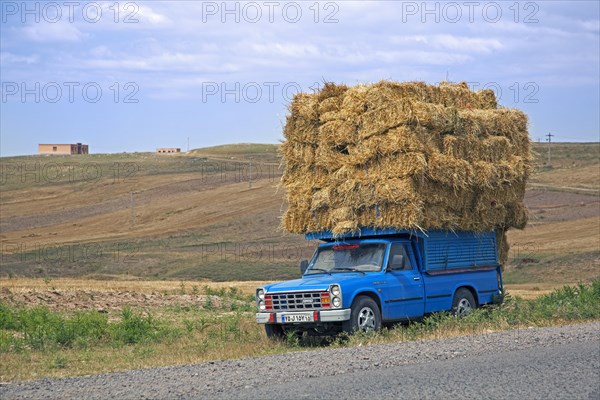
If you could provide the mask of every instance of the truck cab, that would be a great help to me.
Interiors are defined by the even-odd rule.
[[[264,324],[267,335],[274,338],[283,336],[287,330],[304,331],[314,334],[332,334],[344,331],[349,333],[359,330],[368,331],[380,329],[383,323],[419,319],[432,312],[449,311],[459,316],[466,314],[478,306],[502,301],[502,270],[497,257],[497,240],[494,232],[453,232],[441,231],[419,232],[413,231],[362,229],[356,233],[340,237],[328,232],[308,233],[306,239],[321,240],[310,262],[301,263],[302,278],[266,285],[256,290],[257,313],[256,322]]]

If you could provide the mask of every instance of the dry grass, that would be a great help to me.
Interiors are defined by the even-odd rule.
[[[130,226],[129,189],[117,188],[104,196],[98,195],[106,190],[101,186],[83,194],[70,187],[54,188],[54,198],[38,198],[30,193],[18,191],[13,196],[19,199],[2,205],[2,215],[16,215],[23,216],[38,213],[42,205],[49,204],[49,212],[60,204],[61,209],[75,208],[89,202],[91,198],[101,203],[105,196],[123,200],[123,206],[79,218],[75,222],[71,220],[38,227],[33,235],[30,227],[2,233],[2,239],[8,242],[17,242],[30,248],[41,242],[48,246],[63,243],[86,243],[119,239],[133,239],[155,235],[201,228],[219,222],[236,221],[241,217],[260,210],[271,209],[280,205],[281,199],[275,195],[274,183],[267,179],[262,179],[254,182],[250,190],[247,182],[232,183],[224,182],[210,190],[184,190],[171,192],[169,187],[164,187],[164,196],[144,193],[143,190],[135,195],[136,200],[135,227]],[[157,189],[174,178],[168,177],[140,177],[136,186]],[[146,201],[156,196],[163,197],[166,201]],[[183,177],[183,182],[190,178]]]
[[[510,243],[535,243],[536,254],[573,254],[590,251],[600,251],[600,216],[595,217],[555,223],[546,225],[528,227],[521,231],[510,231],[508,235]]]
[[[563,286],[559,284],[547,283],[536,283],[518,284],[513,284],[505,285],[505,288],[511,296],[517,296],[527,300],[534,299],[540,296],[550,293],[559,288]]]
[[[207,287],[214,290],[222,289],[236,288],[242,293],[248,295],[253,295],[257,287],[261,286],[270,282],[258,281],[236,281],[230,282],[190,281],[183,280],[179,281],[169,281],[159,280],[155,281],[141,280],[122,280],[121,277],[114,277],[118,280],[103,280],[81,279],[59,278],[52,279],[30,278],[0,278],[0,289],[5,288],[14,293],[24,291],[40,291],[52,289],[58,291],[67,291],[80,290],[106,292],[129,292],[144,293],[167,292],[178,292],[185,291],[190,292],[194,286],[199,287],[200,293],[205,293],[204,287]]]

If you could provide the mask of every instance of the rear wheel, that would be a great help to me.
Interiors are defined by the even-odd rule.
[[[281,339],[285,336],[283,328],[281,325],[271,324],[265,324],[265,330],[266,334],[269,339],[277,340]]]
[[[380,330],[382,322],[381,317],[381,313],[377,304],[372,298],[365,296],[361,296],[355,299],[351,307],[351,318],[343,323],[343,332],[352,333],[356,331],[362,331],[367,332]]]
[[[472,293],[468,289],[462,288],[456,292],[453,300],[452,309],[452,314],[460,318],[469,314],[477,307],[475,300]]]

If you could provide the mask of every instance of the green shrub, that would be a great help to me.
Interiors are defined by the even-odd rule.
[[[165,323],[154,318],[150,315],[142,316],[133,312],[130,307],[125,307],[121,313],[121,321],[110,325],[111,338],[118,344],[133,344],[147,342],[157,341],[170,335],[175,336],[179,333],[177,329],[170,327]]]

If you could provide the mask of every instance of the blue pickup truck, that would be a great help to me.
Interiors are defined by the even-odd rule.
[[[408,231],[404,230],[363,228],[358,232],[338,238],[328,231],[305,234],[308,240],[321,240],[310,262],[303,260],[300,265],[302,278],[266,285],[256,290],[257,313],[256,322],[264,324],[267,335],[272,338],[282,337],[289,330],[326,335],[344,332],[379,330],[384,323],[419,319],[432,312],[449,311],[461,317],[480,305],[502,302],[503,295],[502,270],[497,257],[497,238],[495,232]]]

